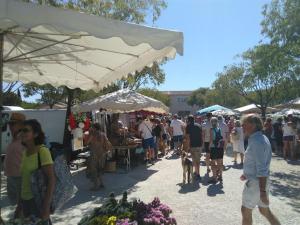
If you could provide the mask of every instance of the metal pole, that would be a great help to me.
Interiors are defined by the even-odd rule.
[[[2,120],[3,100],[3,68],[4,64],[3,60],[4,44],[4,33],[2,32],[0,32],[0,133],[1,131],[0,136],[0,173],[0,200],[2,203],[2,197],[1,193],[2,189],[2,125],[3,127]],[[1,206],[0,209],[0,225],[2,221],[1,217],[2,213]]]

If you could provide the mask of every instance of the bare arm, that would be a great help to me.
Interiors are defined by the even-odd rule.
[[[55,177],[53,165],[52,164],[50,165],[42,166],[42,170],[45,175],[47,178],[47,189],[43,202],[43,207],[41,211],[41,217],[44,221],[45,220],[49,219],[50,213],[50,205],[52,200],[53,194],[55,187],[56,179]]]

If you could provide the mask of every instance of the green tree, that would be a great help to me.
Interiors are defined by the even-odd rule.
[[[170,106],[170,97],[168,95],[161,92],[156,89],[146,88],[142,88],[137,90],[139,93],[149,97],[153,98],[162,102],[167,106]]]
[[[255,47],[245,52],[242,56],[243,61],[241,65],[235,65],[225,68],[225,74],[229,80],[229,84],[238,91],[238,93],[251,103],[254,103],[261,111],[262,117],[265,118],[266,113],[266,109],[277,96],[279,84],[283,81],[289,79],[291,75],[289,72],[290,62],[289,58],[283,53],[278,45],[262,44]]]
[[[200,88],[192,92],[191,96],[187,99],[187,103],[192,106],[197,105],[195,106],[203,107],[207,105],[206,99],[207,95],[208,91],[209,93],[209,88]]]
[[[66,99],[66,95],[65,91],[63,87],[59,88],[55,88],[52,86],[48,84],[44,85],[38,85],[34,83],[28,83],[30,84],[25,84],[22,89],[25,97],[27,97],[35,95],[39,95],[41,97],[37,100],[39,104],[45,104],[49,106],[52,109],[55,104],[59,102],[67,100]]]
[[[18,106],[20,105],[22,101],[20,97],[16,93],[12,92],[5,92],[7,93],[3,93],[3,105],[14,106]]]
[[[264,6],[263,13],[264,18],[261,24],[262,26],[262,34],[268,39],[270,39],[271,44],[275,44],[279,46],[283,54],[290,58],[290,65],[288,70],[293,72],[292,76],[290,76],[290,81],[295,82],[299,82],[300,66],[300,0],[273,0],[270,4]]]
[[[245,104],[245,100],[239,95],[235,94],[237,93],[237,89],[230,84],[230,76],[226,76],[226,72],[225,74],[221,73],[217,73],[217,78],[212,85],[212,89],[210,91],[207,95],[207,101],[208,105],[217,104],[231,108],[236,108],[244,104]]]

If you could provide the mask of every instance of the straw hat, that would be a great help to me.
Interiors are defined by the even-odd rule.
[[[9,122],[8,120],[9,124],[11,122],[24,122],[26,118],[25,115],[24,115],[20,113],[12,113]]]

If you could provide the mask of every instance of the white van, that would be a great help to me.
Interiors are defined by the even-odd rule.
[[[24,114],[26,117],[26,119],[35,119],[39,121],[46,136],[48,142],[52,142],[63,143],[64,130],[65,124],[66,113],[66,109],[54,109],[56,110],[48,109],[43,109],[39,110],[35,109],[23,109],[19,107],[12,107],[4,106],[4,111],[2,111],[2,120],[4,123],[2,130],[2,154],[5,154],[6,147],[11,141],[11,136],[9,128],[6,122],[10,119],[12,112],[18,112]]]

